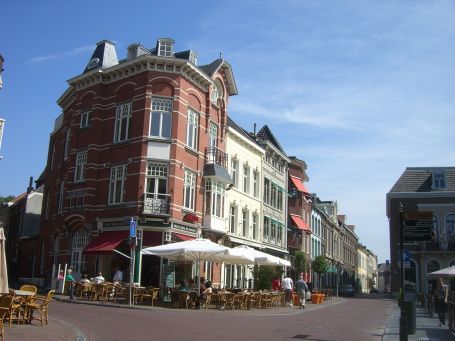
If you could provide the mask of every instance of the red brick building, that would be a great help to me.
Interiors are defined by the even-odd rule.
[[[309,179],[306,173],[307,166],[305,162],[295,157],[290,157],[290,161],[288,168],[289,182],[288,211],[289,215],[288,220],[288,227],[287,246],[292,258],[294,252],[300,250],[305,253],[308,265],[310,267],[311,253],[311,228],[310,224],[312,207],[309,193],[307,188],[304,183],[308,181]],[[311,282],[310,270],[305,276],[305,280]]]
[[[175,52],[173,39],[159,39],[154,49],[148,49],[138,44],[129,45],[126,59],[118,60],[114,43],[107,41],[99,42],[87,66],[82,74],[69,80],[69,87],[58,101],[63,111],[56,121],[54,130],[51,134],[45,178],[41,235],[45,244],[43,257],[47,268],[60,264],[70,264],[77,275],[86,270],[90,277],[100,270],[108,280],[114,268],[118,267],[124,271],[124,280],[128,279],[129,261],[123,254],[130,255],[128,240],[130,218],[136,219],[142,247],[159,245],[168,241],[193,238],[202,233],[203,212],[209,215],[214,185],[218,184],[224,188],[231,180],[226,170],[228,157],[224,152],[229,97],[238,94],[231,67],[224,59],[218,59],[207,65],[197,66],[197,54],[193,51]],[[142,284],[158,286],[163,260],[153,256],[145,256],[137,262]],[[175,280],[191,277],[191,264],[176,266]],[[220,280],[215,269],[212,276],[215,283]],[[210,234],[215,239],[222,237]]]

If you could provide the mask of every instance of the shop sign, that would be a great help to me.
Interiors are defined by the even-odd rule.
[[[188,226],[175,223],[173,223],[172,228],[179,230],[193,233],[197,233],[197,229],[193,227]]]

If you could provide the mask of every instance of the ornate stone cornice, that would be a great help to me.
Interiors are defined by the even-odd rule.
[[[175,74],[181,75],[196,85],[204,91],[208,91],[209,87],[213,84],[213,80],[188,61],[183,59],[173,58],[166,58],[149,55],[141,55],[141,56],[106,69],[97,69],[83,74],[68,80],[70,86],[60,98],[57,103],[64,109],[68,107],[74,100],[76,96],[76,92],[100,83],[107,84],[127,78],[146,71],[151,71]]]

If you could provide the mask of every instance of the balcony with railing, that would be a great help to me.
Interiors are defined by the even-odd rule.
[[[204,174],[203,172],[204,177],[210,177],[215,178],[226,183],[233,183],[232,179],[227,170],[228,166],[228,154],[216,147],[208,147],[205,151],[205,157]]]
[[[142,213],[146,215],[169,215],[169,211],[170,195],[168,194],[146,193],[144,194],[143,209]]]
[[[228,165],[228,154],[227,154],[218,148],[216,147],[207,147],[205,153],[205,164],[216,164],[226,169],[227,169]]]

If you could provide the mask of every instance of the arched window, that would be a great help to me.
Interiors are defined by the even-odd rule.
[[[72,240],[72,249],[71,266],[73,270],[75,276],[79,276],[82,270],[84,270],[85,262],[85,257],[82,252],[85,247],[88,243],[88,234],[86,230],[80,229],[74,233]]]
[[[433,216],[433,221],[432,221],[434,233],[435,239],[433,240],[438,241],[440,237],[439,234],[439,225],[438,218],[434,213]]]
[[[449,214],[446,219],[446,235],[448,240],[450,241],[454,241],[455,239],[455,214]]]
[[[429,260],[427,264],[427,274],[431,272],[432,272],[436,271],[440,269],[440,265],[437,261],[433,260]]]

